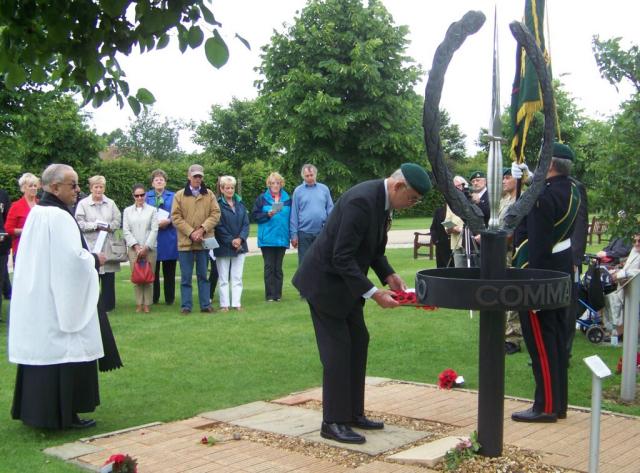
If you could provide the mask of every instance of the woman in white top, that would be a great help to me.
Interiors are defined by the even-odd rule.
[[[145,202],[146,190],[144,184],[135,184],[132,189],[132,193],[134,200],[134,205],[128,207],[124,210],[123,223],[123,233],[128,249],[128,256],[132,270],[137,260],[147,260],[154,269],[156,261],[156,245],[158,230],[158,223],[156,209]],[[153,282],[146,284],[135,284],[136,305],[136,312],[149,313],[153,294]]]
[[[622,268],[616,269],[610,271],[613,281],[618,283],[618,289],[607,295],[606,300],[607,313],[605,313],[605,325],[611,326],[611,329],[616,328],[618,335],[623,334],[623,312],[624,288],[629,280],[637,275],[640,271],[640,233],[635,233],[633,240],[633,247]],[[607,315],[609,316],[607,321]]]
[[[88,181],[91,194],[78,202],[75,213],[75,217],[91,252],[95,252],[94,247],[100,231],[107,231],[107,237],[103,247],[100,251],[108,255],[113,236],[113,232],[119,229],[121,225],[121,213],[113,200],[105,196],[106,180],[103,176],[98,175],[91,177]],[[115,272],[120,271],[120,261],[108,259],[100,269],[101,297],[105,311],[109,312],[115,309],[116,305],[115,284]]]

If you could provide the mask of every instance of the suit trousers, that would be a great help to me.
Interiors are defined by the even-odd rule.
[[[265,296],[266,300],[279,300],[282,298],[283,276],[282,266],[286,248],[284,247],[261,247],[264,263],[264,274]]]
[[[232,307],[236,308],[241,307],[241,297],[243,289],[243,283],[242,279],[244,262],[246,254],[242,253],[236,256],[230,257],[217,257],[215,263],[217,267],[219,288],[218,292],[220,305],[221,308],[225,308]]]
[[[161,261],[157,261],[155,265],[155,279],[153,285],[153,303],[155,304],[159,302],[160,296],[160,267],[162,266],[163,287],[165,303],[169,305],[173,304],[175,300],[175,277],[177,260],[165,260]]]
[[[115,272],[106,272],[99,275],[99,277],[101,284],[101,295],[103,306],[105,311],[109,312],[115,309],[116,305],[115,282]]]
[[[323,370],[323,421],[331,423],[344,423],[352,421],[354,417],[364,414],[364,398],[366,369],[369,338],[369,334],[364,321],[363,310],[364,301],[355,304],[346,317],[337,317],[322,310],[322,308],[309,302],[310,310]]]
[[[533,409],[538,412],[562,414],[566,413],[568,400],[568,357],[565,324],[567,308],[555,310],[520,312],[520,318],[523,337],[531,358],[535,384],[535,392]]]

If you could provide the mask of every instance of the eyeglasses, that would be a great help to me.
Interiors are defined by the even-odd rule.
[[[634,243],[640,243],[640,238],[635,238],[633,239]]]
[[[71,187],[72,188],[76,188],[80,186],[76,183],[78,182],[73,182],[69,183],[61,182],[60,185],[67,185]]]
[[[145,194],[133,194],[134,198],[141,198],[145,197]]]

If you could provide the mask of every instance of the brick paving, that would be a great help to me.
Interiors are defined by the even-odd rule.
[[[140,473],[208,473],[283,473],[288,472],[305,473],[427,473],[433,470],[424,467],[394,463],[380,459],[351,468],[332,461],[246,440],[225,440],[210,446],[200,444],[203,433],[213,424],[208,412],[203,415],[177,422],[151,424],[121,432],[84,439],[69,446],[53,447],[47,453],[59,456],[96,472],[111,454],[125,452],[137,459]],[[450,435],[466,436],[475,429],[477,417],[477,392],[463,389],[439,390],[436,386],[373,378],[368,378],[366,393],[366,406],[368,410],[446,424],[456,429]],[[511,422],[510,416],[513,411],[528,407],[531,401],[508,398],[505,402],[504,438],[505,444],[542,452],[543,463],[586,473],[588,468],[590,413],[585,409],[569,409],[568,418],[553,424],[532,424]],[[640,473],[640,418],[606,413],[602,415],[599,472],[604,473]],[[269,402],[285,409],[312,400],[321,400],[321,388],[315,388]]]

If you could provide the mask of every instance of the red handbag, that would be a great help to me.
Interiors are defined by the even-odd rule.
[[[154,273],[148,260],[144,259],[138,259],[134,264],[132,268],[131,275],[131,282],[135,284],[148,284],[153,282],[155,278]]]

